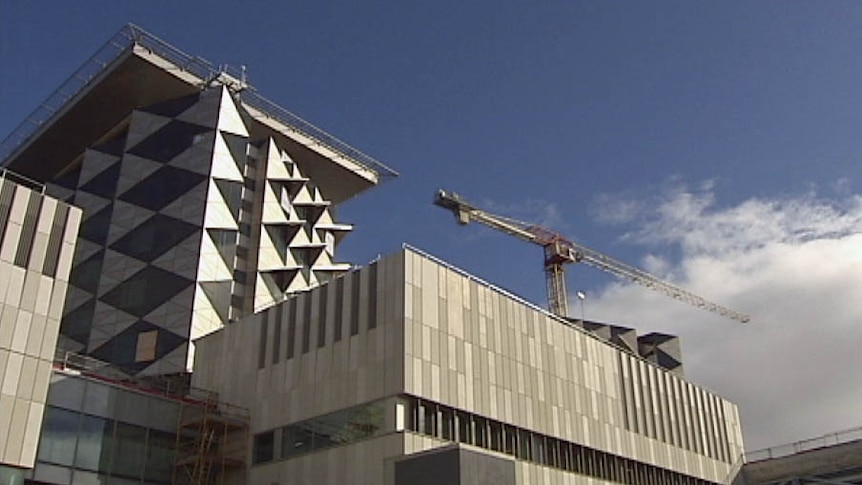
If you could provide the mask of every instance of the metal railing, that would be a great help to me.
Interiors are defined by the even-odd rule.
[[[251,86],[246,83],[244,72],[239,72],[227,65],[216,66],[205,59],[188,54],[133,24],[128,24],[117,33],[89,59],[0,143],[0,165],[5,164],[9,158],[89,84],[127,51],[138,46],[164,59],[183,71],[200,79],[202,86],[212,82],[223,82],[228,78],[242,87],[238,94],[240,101],[286,126],[291,130],[304,136],[382,177],[393,177],[399,175],[395,171],[373,158],[262,96]]]
[[[862,440],[862,426],[799,441],[745,453],[745,462],[748,463],[793,455],[799,453],[842,444]]]
[[[8,180],[14,183],[28,188],[38,192],[43,195],[46,193],[46,188],[44,184],[12,171],[6,169],[0,168],[0,180]]]

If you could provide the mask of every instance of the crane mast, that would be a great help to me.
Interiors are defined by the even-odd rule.
[[[440,190],[436,194],[434,203],[453,212],[459,224],[464,225],[474,221],[529,242],[542,246],[544,250],[544,268],[546,275],[549,309],[552,313],[565,317],[569,317],[565,273],[565,264],[581,262],[611,274],[621,279],[628,280],[694,306],[743,323],[747,322],[751,319],[746,315],[714,303],[644,271],[574,242],[556,232],[536,224],[532,224],[487,212],[472,205],[456,194]]]

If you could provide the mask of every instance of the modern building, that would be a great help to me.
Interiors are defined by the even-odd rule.
[[[396,174],[384,165],[263,98],[243,76],[184,53],[136,27],[124,28],[0,146],[2,165],[46,185],[59,204],[15,188],[0,257],[24,286],[6,287],[1,331],[12,334],[12,345],[2,369],[0,456],[9,467],[0,470],[0,484],[178,483],[371,483],[420,485],[426,483],[598,483],[702,485],[727,482],[743,450],[737,406],[682,378],[678,345],[671,336],[639,337],[619,326],[573,324],[411,247],[357,269],[336,259],[336,246],[353,227],[336,220],[337,205]],[[75,240],[79,211],[71,207],[61,237],[67,256],[55,269],[38,254],[57,243],[57,211],[33,223],[34,200],[44,200],[39,207],[76,205],[82,209],[80,234]],[[48,333],[29,331],[42,316],[60,332],[53,372],[48,371],[54,344]],[[37,227],[32,245],[17,238],[16,225]],[[63,271],[70,272],[65,308],[61,303]],[[41,366],[23,356],[37,348]],[[0,217],[9,190],[0,189]],[[41,436],[29,427],[42,421]]]
[[[335,248],[352,226],[335,221],[334,207],[395,173],[382,164],[263,98],[242,78],[182,52],[132,25],[123,29],[5,141],[0,152],[7,168],[49,185],[49,192],[83,209],[83,219],[61,331],[61,347],[95,357],[140,374],[157,375],[190,371],[195,339],[283,298],[283,294],[327,281],[351,267],[335,260]]]
[[[8,477],[20,476],[23,470],[33,467],[47,395],[52,365],[81,215],[81,211],[45,194],[41,185],[3,170],[0,174],[0,484]]]
[[[231,483],[343,483],[408,484],[443,483],[558,484],[568,483],[683,484],[725,483],[743,451],[737,406],[583,329],[410,247],[198,339],[193,383],[251,411],[252,466]]]

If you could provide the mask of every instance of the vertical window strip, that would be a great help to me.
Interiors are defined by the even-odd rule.
[[[63,238],[66,229],[69,213],[69,207],[64,204],[58,204],[55,212],[46,252],[45,260],[43,265],[42,272],[45,276],[55,277],[59,261],[63,246]]]
[[[3,240],[4,240],[13,198],[16,188],[15,184],[4,179],[0,181],[0,247],[2,247]]]
[[[259,354],[258,368],[263,369],[266,364],[266,356],[267,330],[268,323],[269,311],[265,311],[261,313],[260,322],[260,329]]]
[[[351,291],[352,295],[351,302],[350,325],[350,334],[351,336],[359,334],[359,318],[360,296],[360,291],[361,287],[360,282],[360,276],[361,272],[358,271],[351,274]]]
[[[43,200],[42,195],[31,191],[26,210],[14,263],[15,265],[26,268],[28,265],[32,252],[33,242],[37,226],[37,222]]]
[[[378,263],[374,261],[368,268],[369,276],[368,289],[369,287],[368,310],[368,328],[371,329],[376,328],[377,324],[377,295],[378,273]]]
[[[304,354],[309,352],[310,346],[311,322],[311,294],[307,292],[300,295],[298,300],[301,302],[303,310],[302,313],[303,326],[302,339],[302,346],[301,353]]]
[[[320,287],[316,292],[319,298],[318,322],[318,331],[317,346],[318,348],[323,347],[326,343],[327,313],[327,308],[329,291],[328,290],[330,285],[326,284]]]
[[[281,308],[277,307],[265,312],[268,313],[275,313],[274,320],[273,345],[272,359],[271,360],[272,364],[278,364],[280,357],[282,334],[282,312]]]
[[[336,342],[340,341],[342,337],[342,331],[343,323],[342,318],[343,314],[344,294],[344,285],[345,277],[343,276],[337,279],[335,283],[335,292],[334,303],[335,307],[334,322],[334,332],[333,341]]]
[[[288,307],[288,323],[286,360],[292,359],[295,354],[296,342],[297,314],[297,307],[298,303],[297,298],[291,298],[286,304]]]

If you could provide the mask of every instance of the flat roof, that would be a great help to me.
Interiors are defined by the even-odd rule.
[[[225,67],[218,68],[202,58],[190,55],[130,23],[116,34],[11,133],[0,145],[0,166],[45,183],[131,114],[133,109],[197,92],[212,84],[225,84],[251,118],[250,132],[252,140],[271,136],[288,152],[306,176],[315,181],[326,197],[335,203],[348,199],[388,178],[397,176],[397,172],[262,96],[238,74]]]

